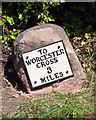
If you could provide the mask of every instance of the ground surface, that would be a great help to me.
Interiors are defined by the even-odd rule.
[[[1,78],[1,82],[0,86],[2,94],[2,112],[0,113],[5,114],[7,114],[15,111],[18,107],[17,105],[19,104],[23,104],[25,102],[29,100],[29,96],[26,94],[23,93],[25,92],[20,91],[20,85],[19,87],[17,82],[16,81],[16,80],[18,81],[18,79],[16,75],[15,74],[12,64],[12,62],[7,62],[8,60],[8,55],[11,55],[12,51],[11,52],[11,47],[7,45],[4,45],[3,48],[3,56],[2,54],[3,58],[2,61],[4,62],[1,65],[1,72],[0,70]]]
[[[9,114],[8,113],[16,112],[14,111],[18,108],[18,104],[22,104],[30,99],[29,98],[29,97],[22,92],[20,91],[18,91],[14,88],[12,86],[7,80],[7,79],[3,77],[2,86],[2,114],[7,114],[5,113]]]
[[[1,87],[2,95],[2,114],[6,114],[10,113],[15,112],[18,107],[18,104],[24,104],[22,103],[27,102],[31,99],[32,100],[37,99],[27,94],[25,94],[22,90],[21,92],[20,83],[18,86],[19,81],[17,76],[16,75],[13,67],[11,61],[9,60],[10,62],[6,62],[9,61],[7,60],[7,56],[12,53],[11,48],[10,46],[5,45],[3,49],[4,49],[3,52],[3,56],[4,58],[2,66],[2,71],[0,71],[2,76],[1,83],[2,83],[0,87]],[[88,115],[87,118],[91,120],[92,118],[92,120],[96,118],[95,117],[94,115]]]

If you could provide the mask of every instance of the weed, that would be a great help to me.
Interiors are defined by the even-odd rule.
[[[90,113],[94,113],[94,96],[93,98],[89,92],[91,90],[87,89],[85,91],[78,93],[67,93],[69,94],[55,93],[54,95],[50,96],[51,95],[46,95],[42,98],[37,99],[39,100],[29,101],[29,102],[19,106],[19,108],[17,112],[9,115],[4,116],[2,117],[13,118],[67,118],[65,119],[74,118],[82,118],[86,115]]]

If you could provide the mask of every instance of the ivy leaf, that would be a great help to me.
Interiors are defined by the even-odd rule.
[[[85,38],[88,38],[86,39],[90,38],[91,38],[91,37],[90,33],[85,33]]]
[[[8,16],[7,15],[7,20],[11,26],[12,25],[15,24],[13,18]]]
[[[13,35],[11,35],[9,36],[13,39],[17,38]]]
[[[53,19],[51,19],[51,21],[56,21]]]
[[[41,17],[43,18],[44,17],[44,13],[41,13]]]
[[[6,35],[2,36],[4,37],[0,36],[1,43],[5,43],[8,39],[9,40],[8,36]]]
[[[4,23],[1,19],[0,21],[0,25],[4,25]]]
[[[77,37],[78,40],[81,40],[81,37]]]
[[[17,35],[22,31],[18,29],[16,29],[18,30],[14,29],[12,29],[14,30],[10,33],[15,36],[16,35]]]
[[[3,39],[1,42],[2,44],[6,42],[4,41]]]
[[[19,19],[22,20],[23,20],[23,18],[22,14],[19,14]]]
[[[38,20],[41,16],[42,15],[38,15]]]
[[[46,18],[50,21],[51,21],[51,18],[50,17]]]

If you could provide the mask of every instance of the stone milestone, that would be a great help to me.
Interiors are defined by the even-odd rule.
[[[24,91],[33,95],[40,95],[49,93],[52,91],[56,91],[65,93],[68,92],[77,92],[81,90],[84,84],[86,77],[84,73],[80,63],[74,51],[64,30],[59,26],[52,24],[46,24],[44,25],[36,26],[26,30],[23,32],[16,38],[14,42],[13,61],[14,66],[17,73],[21,83],[22,81],[22,88],[26,90]],[[46,81],[50,81],[50,79],[54,80],[52,79],[54,78],[55,83],[51,81],[50,83],[46,84]],[[31,63],[28,63],[29,57],[31,58],[32,65],[33,66],[28,65],[31,64]],[[54,70],[54,77],[52,78],[51,74]],[[38,78],[40,77],[41,81],[41,83],[38,82]],[[65,50],[63,47],[62,43],[64,43],[65,46]],[[46,78],[47,79],[41,77],[42,75],[44,76],[45,74]],[[55,68],[59,70],[58,74],[55,69]],[[70,72],[66,71],[67,67]],[[64,65],[65,62],[68,65]],[[67,58],[67,56],[69,60],[68,62]],[[69,76],[71,78],[66,78]],[[62,80],[60,79],[58,78],[62,78]],[[60,61],[61,59],[61,62],[57,62]],[[48,61],[45,63],[43,62]],[[65,74],[66,72],[67,76]],[[26,61],[27,59],[27,63]],[[47,68],[47,72],[46,70]]]

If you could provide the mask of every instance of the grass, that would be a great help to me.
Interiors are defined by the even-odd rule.
[[[58,120],[61,118],[69,119],[70,118],[84,118],[87,114],[91,114],[94,113],[94,96],[92,96],[91,92],[90,94],[90,89],[86,89],[85,91],[77,93],[73,93],[63,94],[56,92],[54,92],[54,95],[46,95],[41,98],[37,99],[39,100],[30,101],[26,103],[22,104],[24,105],[19,105],[18,111],[9,115],[3,115],[3,118],[26,118],[24,119],[29,118],[58,118]]]
[[[30,101],[24,104],[20,105],[19,106],[18,110],[14,113],[8,114],[9,115],[4,115],[1,117],[6,118],[17,118],[15,119],[22,118],[26,118],[24,119],[31,118],[51,118],[55,118],[59,120],[62,118],[67,119],[67,120],[71,118],[79,118],[83,119],[84,118],[88,115],[93,114],[95,114],[95,105],[96,89],[95,91],[96,84],[95,86],[96,74],[95,72],[96,68],[95,55],[93,44],[94,46],[95,42],[94,40],[93,43],[89,44],[86,42],[87,43],[85,47],[85,45],[80,47],[81,48],[81,52],[76,56],[83,59],[80,59],[82,66],[87,76],[86,85],[87,89],[81,92],[75,93],[71,93],[63,94],[56,92],[55,91],[53,96],[53,94],[49,94],[42,97],[43,98],[38,98],[38,100]]]

